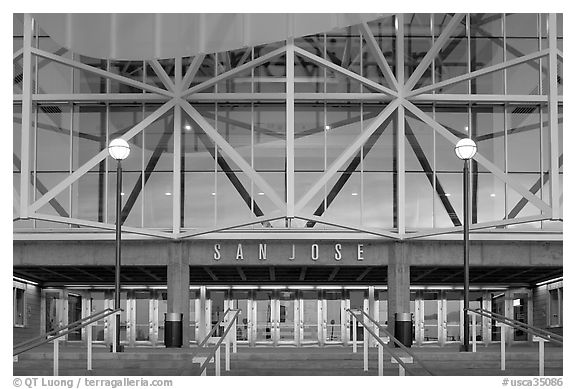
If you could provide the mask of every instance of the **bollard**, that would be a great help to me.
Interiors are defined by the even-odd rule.
[[[472,352],[476,352],[476,336],[477,338],[476,331],[476,319],[477,315],[475,314],[471,314],[472,316]]]
[[[352,326],[353,324],[352,333],[352,337],[353,353],[357,353],[357,327],[356,318],[353,314],[352,316]]]
[[[59,375],[59,342],[60,338],[57,338],[53,340],[54,347],[53,352],[53,373],[54,377]]]
[[[535,336],[533,336],[533,341],[537,341],[539,344],[539,376],[544,376],[544,343],[549,341],[546,339],[541,337]]]
[[[87,370],[90,371],[92,370],[92,324],[91,324],[86,327],[87,343]]]
[[[394,358],[392,356],[391,361],[391,363],[396,364],[398,364],[399,372],[399,376],[405,376],[405,370],[403,366]],[[400,357],[400,360],[404,363],[413,363],[413,358],[411,357]]]

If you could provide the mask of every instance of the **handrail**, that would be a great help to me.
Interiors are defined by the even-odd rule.
[[[224,332],[216,343],[212,348],[206,359],[200,367],[200,373],[206,369],[207,365],[210,361],[215,355],[218,349],[226,337],[226,336],[232,327],[234,323],[237,319],[239,314],[242,311],[239,309],[228,309],[225,313],[220,321],[215,325],[213,329],[217,327],[222,320],[226,317],[227,313],[231,311],[235,311],[235,312],[232,318],[229,322],[227,327]]]
[[[543,329],[531,326],[527,324],[487,310],[480,308],[475,309],[464,309],[466,310],[488,318],[493,319],[499,322],[503,323],[512,327],[533,335],[543,338],[551,342],[556,344],[563,345],[563,337],[559,335]]]
[[[82,324],[77,324],[73,327],[63,332],[58,333],[56,336],[50,336],[42,340],[39,340],[32,344],[24,347],[20,350],[13,350],[13,356],[15,356],[47,343],[64,336],[79,329],[84,328],[93,323],[101,319],[112,315],[122,310],[121,307],[113,310],[102,315],[92,315],[78,321],[74,323],[80,322]],[[55,331],[63,331],[61,330],[52,330],[51,333]],[[84,320],[91,317],[92,318],[84,322]],[[105,310],[100,313],[104,313]],[[71,327],[69,325],[65,327]],[[14,347],[17,348],[18,346]]]
[[[227,315],[232,309],[228,308],[224,313],[221,319],[213,326],[211,330],[208,334],[199,345],[198,348],[202,348],[208,341],[223,321]]]
[[[31,339],[25,341],[13,346],[14,349],[20,348],[29,343],[32,343],[58,333],[64,330],[75,326],[83,321],[88,320],[112,310],[114,308],[107,308],[103,310],[86,317],[80,319],[74,322],[64,326],[59,327],[48,332]]]
[[[390,339],[404,351],[413,358],[413,361],[417,362],[429,375],[433,376],[435,375],[420,359],[416,357],[414,353],[410,350],[395,337],[386,329],[383,327],[365,312],[362,310],[356,310],[359,312],[378,327],[379,329],[383,331],[386,335]],[[365,325],[363,320],[356,315],[352,309],[348,308],[347,311],[356,318],[357,321],[362,324],[365,328],[401,366],[412,375],[410,368],[402,361],[402,359],[393,352],[391,347],[386,344],[380,337],[367,326]]]

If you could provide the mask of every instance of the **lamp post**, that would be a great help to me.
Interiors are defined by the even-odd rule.
[[[458,157],[464,161],[463,174],[463,198],[464,214],[463,218],[464,240],[464,335],[464,341],[462,351],[470,351],[469,344],[469,335],[470,331],[469,324],[469,314],[468,312],[469,306],[469,224],[470,204],[469,206],[470,191],[469,187],[470,175],[470,160],[475,154],[477,150],[477,146],[473,140],[468,138],[459,140],[455,147],[455,152]]]
[[[121,161],[129,156],[130,150],[129,144],[123,139],[118,138],[111,141],[108,147],[108,150],[111,157],[117,161],[117,165],[116,204],[116,210],[115,214],[116,220],[116,234],[115,245],[116,250],[115,273],[115,298],[114,309],[120,309],[120,279],[121,257],[121,206],[122,172]],[[120,342],[120,315],[119,311],[116,315],[115,326],[115,337],[112,351],[119,352],[123,351]]]

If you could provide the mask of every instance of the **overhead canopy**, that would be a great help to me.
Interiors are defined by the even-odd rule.
[[[290,37],[297,37],[335,30],[379,18],[385,14],[217,14],[33,14],[40,27],[58,44],[79,54],[95,58],[126,60],[156,59],[192,56],[199,53],[214,53],[259,45],[284,40]]]

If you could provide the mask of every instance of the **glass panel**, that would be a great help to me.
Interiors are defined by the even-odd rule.
[[[433,225],[433,189],[425,173],[407,173],[405,178],[406,182],[406,202],[405,206],[406,214],[406,228],[431,228]]]
[[[492,293],[492,312],[501,315],[505,316],[505,300],[504,293]],[[492,341],[500,341],[501,327],[496,326],[497,322],[493,319],[491,324],[492,332],[492,338],[491,336]]]
[[[380,325],[385,327],[388,326],[388,292],[386,291],[377,291],[378,305],[379,315],[379,319],[378,321]]]
[[[460,302],[463,297],[461,292],[446,292],[446,326],[447,330],[446,339],[448,341],[460,341],[460,325],[461,309]]]
[[[393,182],[394,178],[392,173],[378,173],[364,172],[363,193],[364,208],[362,213],[363,217],[363,225],[371,227],[388,228],[392,228],[394,224],[393,216],[394,207]]]
[[[240,309],[241,311],[238,316],[236,335],[238,341],[248,341],[248,328],[249,330],[248,321],[248,308],[249,292],[239,291],[232,291],[232,299],[234,308]]]
[[[259,105],[254,107],[254,168],[259,171],[266,170],[285,171],[285,123],[286,117],[285,110],[285,106],[267,104],[265,105]]]
[[[106,93],[107,85],[107,79],[99,76],[92,72],[78,69],[73,69],[74,75],[74,93]],[[98,69],[107,70],[107,60],[103,59],[98,59],[76,54],[74,57],[75,60],[82,63]]]
[[[361,224],[361,177],[360,172],[355,172],[351,173],[345,172],[338,172],[335,177],[331,178],[328,182],[327,186],[327,196],[336,195],[333,202],[329,203],[325,215],[329,218],[336,220],[340,223],[348,223],[356,225]]]
[[[478,309],[482,308],[483,292],[470,292],[469,297],[469,305],[470,309]],[[481,317],[476,317],[476,341],[482,341],[482,322]],[[472,317],[469,321],[470,325],[470,340],[472,340]]]
[[[506,14],[506,34],[507,38],[518,37],[535,37],[538,35],[537,20],[537,14],[531,13],[516,13],[512,14]]]
[[[120,304],[120,308],[122,308],[122,310],[120,316],[120,338],[121,342],[127,342],[127,328],[128,324],[127,313],[127,293],[125,292],[121,292],[120,295],[121,299]],[[113,317],[111,320],[115,320]]]
[[[506,109],[508,128],[508,170],[511,172],[540,172],[540,114],[538,106],[510,106]]]
[[[505,150],[504,133],[504,106],[473,106],[471,112],[471,118],[472,122],[471,133],[472,138],[476,141],[478,148],[482,155],[488,159],[498,167],[504,171]],[[483,172],[488,171],[482,164],[476,164],[477,170]]]
[[[79,320],[82,318],[82,300],[81,296],[69,294],[68,297],[68,325]],[[68,334],[68,341],[77,341],[81,340],[81,334],[82,330],[78,329],[73,331]]]
[[[211,305],[210,313],[211,311],[211,328],[213,328],[220,320],[222,318],[225,311],[224,307],[225,291],[211,291],[207,294]],[[224,323],[222,323],[216,331],[213,336],[222,336],[224,329]]]
[[[514,293],[512,302],[513,308],[513,319],[523,323],[528,324],[528,293]],[[528,341],[528,334],[524,331],[518,329],[514,329],[514,335],[513,337],[514,341]]]
[[[438,304],[439,292],[423,292],[424,316],[424,341],[438,341],[439,337],[438,330]]]
[[[296,291],[279,291],[279,334],[278,334],[280,342],[294,342],[294,304],[296,297]]]
[[[91,314],[95,313],[100,312],[105,309],[105,301],[104,292],[98,292],[94,291],[90,293],[91,307]],[[92,327],[93,340],[103,342],[104,338],[105,319],[98,320]]]
[[[539,93],[539,64],[538,60],[532,60],[519,65],[508,68],[506,73],[507,81],[507,94],[534,95]],[[507,39],[506,48],[507,48],[506,59],[509,60],[536,52],[538,51],[538,39],[531,39],[524,38],[520,39]]]
[[[189,293],[189,336],[190,342],[196,342],[196,335],[199,317],[196,317],[196,305],[199,293],[191,290]]]
[[[560,289],[553,289],[549,291],[549,307],[550,326],[557,326],[561,324],[560,319],[560,299],[559,295]]]
[[[208,173],[184,173],[182,182],[184,203],[183,208],[184,227],[205,227],[214,225],[215,221],[215,181],[214,172]]]
[[[251,180],[242,172],[237,167],[235,172],[229,170],[225,172],[219,171],[217,175],[216,197],[217,209],[217,223],[224,225],[247,221],[252,218],[253,214],[251,210],[252,204],[255,200],[253,192],[251,194]],[[258,211],[255,206],[255,216],[263,216],[262,210]]]
[[[70,117],[70,105],[58,105],[38,105],[38,118],[36,164],[39,171],[53,171],[68,172],[70,168]]]
[[[271,307],[273,295],[273,291],[255,291],[255,302],[257,306],[256,313],[256,342],[272,342],[272,336],[271,332],[272,328]]]
[[[38,60],[38,82],[37,89],[38,93],[70,93],[72,84],[72,68],[68,66],[49,60]],[[39,38],[39,49],[51,53],[67,58],[71,58],[71,54],[67,49],[63,48],[49,37],[45,35]]]
[[[17,288],[13,288],[14,298],[14,321],[13,326],[24,326],[24,316],[25,312],[24,301],[24,290]]]
[[[303,323],[303,342],[310,343],[318,342],[318,291],[302,291],[301,294],[302,301],[301,320]]]
[[[438,82],[468,73],[468,65],[467,42],[466,38],[462,37],[458,37],[450,40],[439,53],[435,58],[434,64],[435,68],[435,81]],[[437,93],[469,93],[467,82],[448,86],[437,90]],[[464,30],[463,25],[462,27],[456,30]]]
[[[327,324],[326,341],[331,342],[342,342],[341,325],[341,302],[343,298],[343,295],[341,291],[324,291],[324,297],[326,300],[326,310]]]
[[[163,291],[159,293],[158,304],[158,342],[165,342],[165,316],[167,312],[167,291]]]
[[[135,322],[135,332],[136,330],[135,339],[137,341],[149,341],[149,330],[151,321],[150,314],[150,308],[151,296],[149,291],[134,291],[136,324]],[[159,317],[159,320],[164,318]]]
[[[51,292],[47,291],[45,297],[46,306],[46,310],[45,314],[46,332],[49,332],[57,328],[62,325],[62,322],[58,312],[58,308],[59,292]]]

